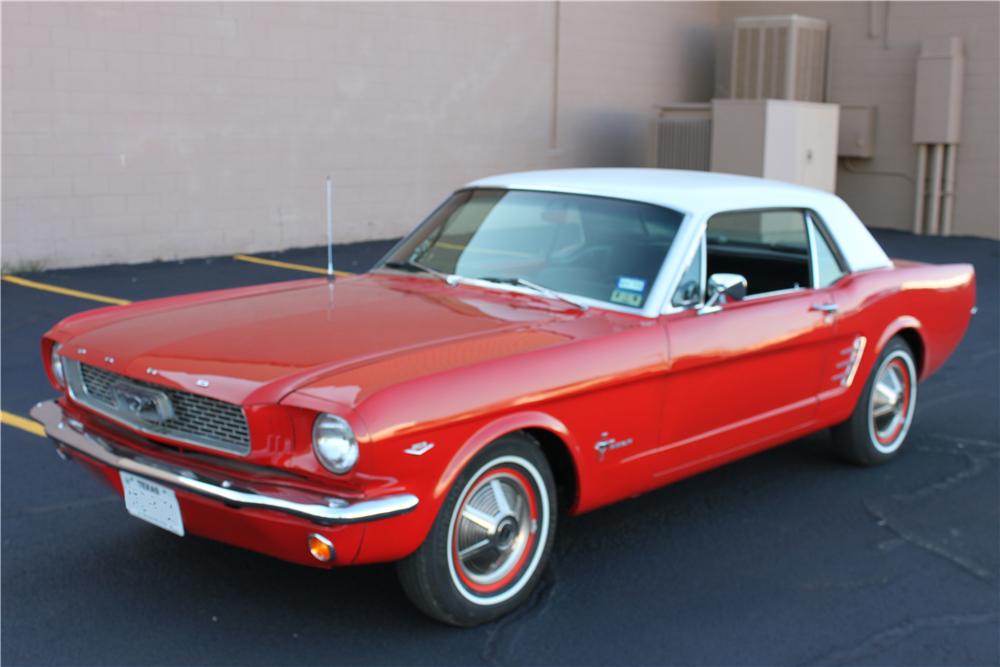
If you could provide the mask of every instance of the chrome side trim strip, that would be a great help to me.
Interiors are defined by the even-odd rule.
[[[319,525],[350,524],[390,517],[412,511],[418,504],[418,498],[411,494],[401,494],[354,502],[343,499],[299,492],[299,495],[313,495],[316,502],[299,502],[265,494],[246,487],[238,487],[228,480],[217,480],[185,468],[115,448],[101,437],[85,431],[82,424],[65,416],[63,409],[54,400],[36,404],[30,411],[31,417],[42,424],[47,434],[57,443],[57,447],[66,448],[110,467],[142,476],[178,489],[216,500],[231,506],[266,509],[307,519]]]

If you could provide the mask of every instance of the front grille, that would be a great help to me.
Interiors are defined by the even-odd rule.
[[[198,445],[240,454],[248,454],[250,449],[249,431],[245,415],[239,406],[215,399],[130,378],[83,363],[68,363],[66,367],[70,388],[75,399],[114,419],[150,433],[164,436]],[[168,397],[173,407],[174,417],[162,423],[150,422],[119,410],[111,388],[120,381],[161,392]]]

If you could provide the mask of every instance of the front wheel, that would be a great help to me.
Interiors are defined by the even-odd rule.
[[[841,454],[850,461],[862,465],[872,465],[888,461],[898,453],[904,442],[912,422],[917,396],[917,372],[910,347],[901,338],[892,338],[876,362],[851,417],[833,429],[834,440]]]
[[[499,439],[471,461],[453,485],[424,544],[412,555],[398,564],[399,577],[406,593],[416,606],[432,617],[452,625],[472,626],[493,620],[511,611],[525,601],[538,582],[551,549],[556,527],[556,507],[555,486],[550,466],[537,444],[526,435],[512,434]]]

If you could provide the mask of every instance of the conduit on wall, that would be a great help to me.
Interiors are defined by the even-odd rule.
[[[552,80],[552,93],[549,135],[549,150],[558,150],[558,126],[559,96],[560,56],[561,10],[560,0],[556,0],[553,4],[554,8],[553,27],[553,57]]]
[[[950,235],[952,231],[955,194],[957,149],[959,141],[964,58],[961,39],[957,37],[927,39],[922,43],[917,65],[913,139],[917,147],[917,168],[913,231],[918,234]]]
[[[923,233],[948,236],[952,233],[955,190],[955,169],[958,144],[939,143],[937,144],[918,144],[915,214],[913,232],[919,234]],[[931,166],[928,180],[928,152]]]

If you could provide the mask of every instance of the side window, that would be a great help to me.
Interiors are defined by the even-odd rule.
[[[678,284],[677,289],[671,301],[672,305],[680,307],[687,307],[700,304],[702,300],[702,260],[703,240],[694,253]]]
[[[825,236],[813,219],[813,231],[815,271],[815,287],[820,288],[826,287],[834,283],[846,273]]]
[[[734,273],[746,277],[748,295],[752,295],[807,287],[811,286],[808,230],[804,211],[782,209],[776,210],[726,212],[713,216],[708,222],[706,230],[707,275],[718,273]]]

